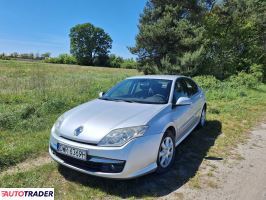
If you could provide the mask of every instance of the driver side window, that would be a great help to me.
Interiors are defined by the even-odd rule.
[[[174,97],[174,98],[176,102],[180,97],[188,97],[188,95],[187,91],[186,91],[182,81],[181,80],[177,80],[175,84]]]
[[[198,92],[198,88],[196,84],[191,80],[186,78],[184,78],[184,83],[185,87],[188,92],[189,97],[192,96]]]

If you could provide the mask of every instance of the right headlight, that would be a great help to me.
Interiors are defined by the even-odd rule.
[[[142,136],[145,132],[148,127],[149,126],[138,126],[134,127],[122,128],[113,130],[109,133],[100,141],[98,145],[101,146],[122,146],[128,142],[130,140],[134,138]]]
[[[64,116],[62,114],[57,120],[54,125],[53,128],[55,134],[58,135],[59,135],[60,129],[61,126],[64,120]]]

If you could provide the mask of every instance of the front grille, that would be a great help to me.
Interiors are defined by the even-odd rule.
[[[87,158],[88,160],[86,161],[81,160],[62,154],[58,153],[55,149],[51,147],[53,154],[55,155],[66,163],[81,169],[92,172],[96,172],[113,173],[119,173],[123,171],[125,165],[125,161],[118,163],[107,163],[93,162],[89,160],[92,158],[93,157],[89,156]]]
[[[93,146],[97,146],[97,144],[93,143],[84,142],[72,139],[69,138],[64,136],[59,136],[67,140],[80,143],[83,144],[92,145]]]

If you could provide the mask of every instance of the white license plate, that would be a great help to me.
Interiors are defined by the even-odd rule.
[[[58,152],[72,157],[83,160],[86,160],[87,156],[86,150],[83,150],[69,146],[62,144],[58,143],[57,148],[57,150]]]

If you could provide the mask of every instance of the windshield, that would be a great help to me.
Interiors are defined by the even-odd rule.
[[[106,93],[99,99],[114,101],[122,101],[142,103],[159,104],[163,104],[168,103],[168,99],[169,99],[172,82],[172,80],[156,79],[126,79],[115,86]]]

